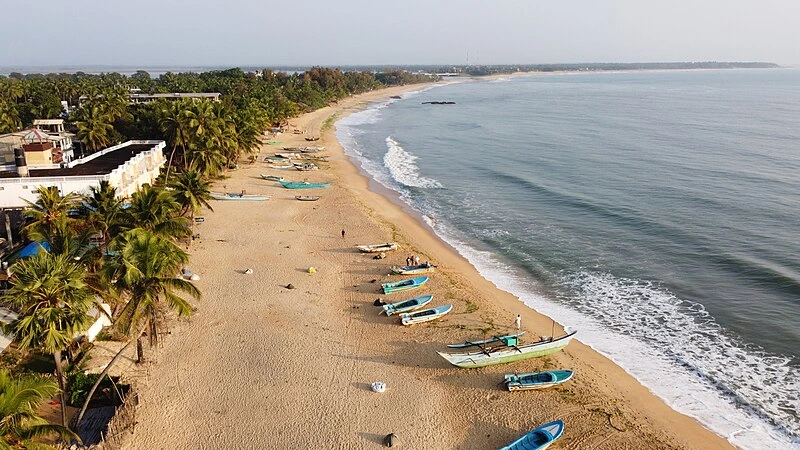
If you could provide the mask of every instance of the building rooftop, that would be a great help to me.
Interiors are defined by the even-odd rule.
[[[154,144],[152,143],[131,143],[115,150],[109,152],[93,159],[82,164],[76,164],[73,168],[43,169],[31,169],[29,172],[30,178],[43,177],[87,176],[108,174],[115,169],[123,164],[137,154],[152,149]],[[0,179],[22,178],[14,171],[0,171]]]
[[[35,119],[33,123],[34,126],[41,125],[46,126],[57,125],[61,125],[65,122],[64,121],[63,119]]]

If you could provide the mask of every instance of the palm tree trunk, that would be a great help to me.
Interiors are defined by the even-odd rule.
[[[165,176],[165,183],[164,181],[165,187],[168,183],[168,181],[170,170],[176,150],[177,146],[177,145],[178,144],[174,145],[168,162],[168,165]]]
[[[75,422],[74,429],[78,429],[77,428],[85,413],[92,397],[100,383],[119,358],[134,342],[138,342],[138,338],[141,336],[142,332],[140,332],[135,339],[131,339],[112,359],[101,373],[98,378],[89,391]]]
[[[55,364],[56,374],[60,390],[61,415],[62,419],[61,425],[66,427],[66,387],[65,378],[62,369],[61,362],[62,354],[61,350],[56,350],[53,355]]]

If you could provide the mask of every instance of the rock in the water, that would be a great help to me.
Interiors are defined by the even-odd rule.
[[[390,433],[384,438],[383,442],[386,447],[392,447],[398,444],[399,443],[399,439],[397,437],[394,433]]]

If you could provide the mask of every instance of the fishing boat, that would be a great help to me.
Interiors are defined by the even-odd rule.
[[[284,178],[282,177],[275,176],[271,175],[261,174],[260,177],[265,180],[274,181],[284,181]]]
[[[323,151],[324,151],[325,147],[300,147],[298,148],[301,153],[317,153]]]
[[[547,448],[563,434],[564,424],[562,420],[557,420],[543,425],[533,430],[511,443],[501,448],[500,450],[543,450]]]
[[[302,182],[286,181],[280,181],[284,188],[291,189],[296,189],[319,188],[324,188],[329,187],[332,183],[314,183],[303,181]]]
[[[320,197],[316,196],[295,196],[296,200],[303,201],[316,201],[320,199]]]
[[[356,246],[359,251],[367,253],[378,253],[382,252],[398,250],[400,246],[396,243],[390,242],[391,243],[368,245],[360,245]]]
[[[512,339],[517,339],[521,336],[527,332],[523,331],[515,334],[504,335],[500,336],[493,336],[489,338],[481,340],[471,341],[467,341],[463,343],[451,344],[446,345],[450,348],[466,348],[475,346],[479,346],[491,343],[498,342],[502,342],[506,345],[513,345],[510,343]]]
[[[238,193],[220,193],[212,192],[210,194],[213,199],[220,200],[227,200],[250,201],[263,201],[271,199],[269,196],[254,195]]]
[[[311,171],[318,170],[318,166],[312,163],[307,163],[297,164],[298,163],[294,164],[296,170],[301,171]]]
[[[527,373],[519,374],[504,374],[504,382],[509,391],[528,390],[548,388],[565,382],[572,378],[574,372],[570,370],[556,370],[552,371]]]
[[[408,312],[416,310],[428,304],[432,299],[433,295],[427,295],[389,304],[382,305],[382,309],[381,313],[384,313],[388,316],[395,314]]]
[[[403,275],[412,275],[425,273],[434,272],[437,266],[427,263],[424,264],[407,266],[392,266],[391,270],[392,274]]]
[[[292,169],[296,167],[292,164],[286,165],[279,165],[269,164],[268,167],[274,169]]]
[[[321,138],[317,137],[305,137],[305,140],[313,142],[313,141],[317,141]]]
[[[404,313],[400,314],[401,321],[402,325],[407,326],[411,325],[435,320],[449,313],[452,309],[452,305],[445,305],[423,310],[409,313]]]
[[[478,351],[462,353],[448,353],[436,352],[454,366],[465,368],[474,368],[506,363],[548,355],[561,350],[567,346],[577,331],[573,331],[557,338],[543,337],[537,342],[521,345],[502,345],[492,348],[485,347]]]
[[[384,294],[388,294],[396,292],[411,290],[420,287],[427,282],[429,278],[427,276],[421,277],[413,278],[395,282],[387,283],[382,283],[382,290]]]
[[[300,159],[301,155],[298,153],[276,153],[274,154],[276,157],[280,157],[286,159]]]

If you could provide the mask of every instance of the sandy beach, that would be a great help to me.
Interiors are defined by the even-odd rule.
[[[195,227],[201,238],[191,245],[191,270],[202,277],[196,283],[204,295],[191,319],[172,323],[160,349],[149,349],[147,375],[139,375],[140,403],[135,432],[127,438],[127,449],[379,449],[385,434],[396,433],[403,449],[494,449],[508,443],[543,423],[563,418],[566,432],[550,449],[728,449],[734,447],[692,419],[673,410],[615,364],[578,341],[552,356],[479,369],[461,369],[451,366],[435,353],[446,350],[445,344],[514,330],[514,318],[519,313],[530,340],[551,333],[552,322],[481,277],[475,268],[396,203],[377,192],[343,152],[334,135],[334,121],[377,100],[421,88],[412,86],[382,90],[354,97],[290,121],[291,128],[306,134],[285,133],[276,138],[282,145],[262,145],[258,163],[243,164],[226,179],[215,183],[214,190],[270,195],[267,202],[213,202],[214,212],[204,211],[204,221]],[[453,312],[436,322],[403,328],[396,317],[379,316],[373,300],[396,301],[428,293],[435,295],[431,306],[453,304]],[[402,278],[388,275],[391,265],[402,265],[411,253],[440,267],[425,287],[411,293],[379,294],[380,283]],[[285,146],[323,145],[330,160],[314,173],[271,169],[260,160]],[[574,379],[562,386],[542,391],[508,393],[500,383],[505,373],[567,368],[576,371]],[[298,180],[333,182],[328,189],[293,191],[259,177],[263,173]],[[357,251],[354,245],[397,241],[402,248],[379,261]],[[370,383],[380,380],[388,385],[385,393],[371,392]],[[297,202],[295,195],[320,195],[317,202]],[[305,136],[321,136],[318,142],[305,142]]]

